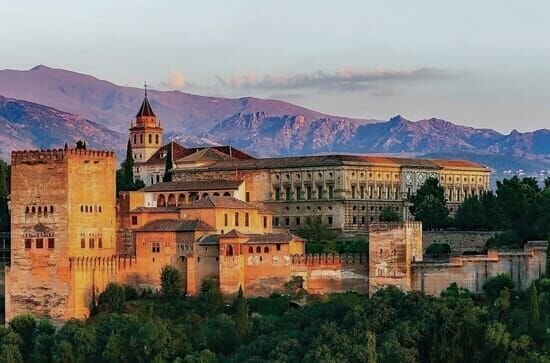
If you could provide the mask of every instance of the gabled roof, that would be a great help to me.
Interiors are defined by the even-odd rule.
[[[193,202],[186,204],[180,206],[181,209],[200,209],[217,208],[240,209],[255,209],[259,210],[264,213],[270,213],[263,203],[257,202],[251,203],[242,201],[233,197],[220,197],[208,196]]]
[[[191,191],[218,190],[237,190],[243,182],[242,180],[207,180],[185,181],[164,182],[150,185],[140,189],[144,192],[168,192]]]
[[[162,146],[145,162],[140,164],[145,166],[148,165],[164,165],[166,162],[166,157],[169,148],[172,148],[173,154],[172,160],[176,160],[188,154],[188,152],[186,148],[176,142],[172,141]]]
[[[234,229],[220,236],[220,238],[248,238],[249,236],[249,235],[242,233]]]
[[[214,148],[206,148],[193,153],[176,160],[176,163],[202,161],[214,161],[231,160],[232,157],[223,153],[223,152],[219,151]]]
[[[143,101],[141,106],[136,116],[137,117],[156,117],[150,104],[148,99],[147,94],[146,94]]]
[[[205,231],[215,231],[215,229],[201,220],[196,219],[192,220],[170,219],[162,219],[158,220],[155,220],[147,223],[143,226],[135,230],[138,232],[182,232]]]
[[[229,232],[218,237],[221,238],[248,238],[244,243],[258,244],[275,243],[289,243],[294,240],[295,241],[305,241],[301,238],[288,232],[282,233],[253,234],[244,234],[234,229]]]
[[[219,243],[219,235],[210,235],[206,236],[202,236],[197,239],[198,244],[203,245],[218,245]]]

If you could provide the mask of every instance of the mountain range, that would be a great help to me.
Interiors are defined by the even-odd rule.
[[[398,115],[387,121],[332,116],[285,102],[247,97],[236,99],[200,96],[177,91],[149,91],[149,98],[166,131],[167,138],[179,140],[185,145],[192,146],[207,144],[231,144],[258,156],[276,156],[327,153],[377,153],[448,158],[463,158],[489,165],[499,174],[518,171],[542,175],[550,171],[550,130],[544,129],[522,133],[515,130],[506,135],[493,130],[461,126],[445,120],[433,118],[413,122]],[[0,155],[6,157],[12,149],[60,147],[64,142],[83,138],[93,147],[112,148],[122,155],[127,139],[127,129],[143,99],[143,90],[118,85],[83,74],[38,65],[28,71],[0,70],[0,137]]]

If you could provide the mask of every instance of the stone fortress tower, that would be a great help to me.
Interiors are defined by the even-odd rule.
[[[72,316],[84,317],[93,300],[96,291],[102,291],[107,279],[101,271],[105,269],[107,259],[116,254],[115,176],[116,158],[114,152],[77,149],[59,149],[59,150],[19,151],[12,153],[11,185],[12,214],[11,223],[12,243],[11,250],[12,256],[11,265],[6,272],[6,320],[24,312],[50,316],[58,322]]]
[[[135,123],[132,123],[130,129],[130,140],[132,147],[134,162],[137,164],[144,163],[163,145],[162,140],[162,134],[163,130],[160,126],[160,122],[153,111],[148,98],[147,90],[147,86],[145,86],[145,96],[141,106],[136,116]]]

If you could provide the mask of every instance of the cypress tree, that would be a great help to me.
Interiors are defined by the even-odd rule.
[[[533,284],[530,290],[531,290],[530,299],[530,324],[532,329],[533,329],[537,328],[540,322],[540,313],[538,301],[538,294],[537,290],[536,285],[534,282]]]
[[[377,362],[376,341],[376,336],[373,332],[369,331],[367,333],[367,358],[369,363],[375,363]]]
[[[172,143],[168,144],[168,149],[166,159],[165,173],[163,177],[163,182],[168,182],[172,181],[172,178],[171,171],[173,167],[173,162],[172,157],[173,159],[172,152]]]
[[[242,287],[240,285],[238,295],[235,301],[235,307],[236,311],[235,320],[235,328],[236,340],[238,344],[244,343],[247,339],[250,333],[251,325],[249,319],[249,310],[246,298],[245,299],[243,292]]]
[[[0,160],[0,231],[8,231],[10,227],[10,220],[7,202],[7,197],[9,193],[8,183],[8,179],[9,171],[7,164],[2,160]]]
[[[133,169],[134,163],[132,150],[132,146],[129,138],[128,140],[126,153],[126,157],[124,161],[121,165],[121,166],[123,170],[124,179],[124,183],[130,190],[133,185],[134,181]]]

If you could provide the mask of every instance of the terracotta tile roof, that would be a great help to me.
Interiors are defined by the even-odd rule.
[[[198,244],[203,245],[219,245],[219,235],[210,235],[208,236],[202,236],[197,240]]]
[[[176,160],[176,164],[181,163],[200,161],[218,161],[231,160],[232,157],[224,153],[213,148],[205,148],[200,150]]]
[[[220,161],[204,167],[211,170],[231,170],[240,169],[247,170],[266,169],[289,168],[318,167],[339,166],[352,163],[357,163],[369,165],[392,165],[398,167],[417,167],[437,169],[448,166],[466,166],[470,168],[486,169],[479,164],[471,162],[444,160],[405,158],[378,156],[355,154],[332,154],[330,155],[302,156],[294,157],[269,158],[242,160]]]
[[[208,180],[184,181],[166,182],[155,184],[142,188],[141,191],[148,192],[159,192],[182,191],[191,191],[214,190],[237,190],[243,182],[242,180],[219,180]]]
[[[487,169],[479,164],[474,162],[463,160],[454,160],[434,159],[430,159],[430,161],[437,165],[441,167],[449,167],[454,168],[452,167],[461,168],[480,168]]]
[[[274,243],[289,243],[294,240],[297,241],[304,241],[303,239],[288,232],[284,233],[278,233],[256,234],[245,234],[238,231],[234,229],[227,233],[218,237],[221,238],[248,238],[245,243],[257,244]]]
[[[249,203],[242,201],[233,197],[220,197],[209,196],[190,203],[184,204],[179,207],[182,209],[196,209],[217,208],[240,209],[257,209],[266,213],[270,211],[266,206],[259,202]]]
[[[136,229],[137,232],[181,232],[204,231],[214,231],[215,229],[201,220],[196,219],[194,220],[168,219],[162,219],[149,222],[140,228]]]
[[[248,238],[249,236],[249,235],[242,233],[234,229],[220,236],[220,238]]]
[[[166,162],[165,158],[168,152],[168,148],[172,147],[171,145],[173,144],[173,160],[176,160],[190,154],[188,153],[190,151],[176,142],[172,141],[160,147],[148,160],[143,163],[139,163],[139,165],[147,166],[152,165],[164,165]]]
[[[166,207],[138,207],[130,211],[130,213],[177,213],[179,209],[175,206],[168,206]]]

